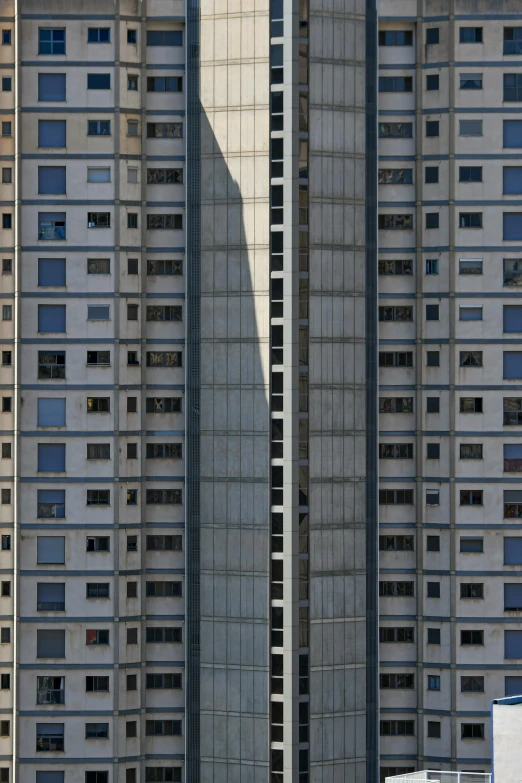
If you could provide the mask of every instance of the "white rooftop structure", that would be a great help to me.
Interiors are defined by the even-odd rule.
[[[458,772],[435,770],[423,770],[401,775],[386,777],[386,783],[491,783],[491,773],[464,772]]]

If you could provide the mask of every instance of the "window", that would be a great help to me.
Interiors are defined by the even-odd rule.
[[[459,228],[482,228],[482,213],[459,213]]]
[[[147,214],[147,229],[152,230],[162,229],[179,230],[183,230],[183,216],[180,214]]]
[[[136,321],[138,320],[138,316],[139,306],[136,304],[128,304],[127,307],[127,320],[131,320]]]
[[[181,459],[182,453],[182,448],[181,444],[173,443],[168,443],[164,444],[158,443],[148,443],[146,446],[146,459]]]
[[[13,183],[12,182],[12,168],[2,168],[2,183],[7,184]]]
[[[483,506],[483,490],[460,490],[460,506]]]
[[[11,137],[12,133],[12,123],[9,121],[3,121],[2,124],[2,136],[5,137]]]
[[[127,32],[127,43],[130,44],[137,44],[137,29],[128,29]]]
[[[85,783],[108,783],[108,779],[109,773],[106,771],[85,771]]]
[[[87,460],[105,460],[110,459],[110,444],[105,444],[87,443]]]
[[[11,30],[9,29],[6,29],[2,30],[2,45],[11,45]]]
[[[37,500],[38,504],[37,513],[38,518],[65,518],[65,490],[48,490],[38,489]]]
[[[2,228],[5,229],[11,229],[12,227],[12,214],[10,213],[3,213],[2,216]]]
[[[133,258],[129,258],[127,261],[127,273],[130,275],[137,275],[139,271],[138,264],[138,259]]]
[[[2,351],[2,366],[12,366],[12,352],[10,351]]]
[[[182,92],[183,88],[183,77],[179,76],[171,76],[167,77],[147,77],[147,92]]]
[[[181,783],[182,779],[181,774],[181,767],[146,767],[146,779],[147,783]]]
[[[467,183],[478,182],[482,182],[482,167],[476,166],[459,166],[459,182]]]
[[[504,333],[517,333],[522,332],[522,306],[518,305],[504,305],[503,310],[503,329]]]
[[[426,307],[426,320],[431,321],[439,321],[439,304],[427,304]]]
[[[183,36],[182,31],[172,30],[147,30],[147,46],[182,46],[183,42]]]
[[[482,646],[484,643],[484,634],[483,630],[461,630],[461,646]]]
[[[99,167],[95,168],[87,167],[87,181],[97,183],[107,183],[111,181],[111,172],[110,167]]]
[[[2,412],[12,412],[12,397],[2,397]]]
[[[429,45],[439,44],[439,28],[433,27],[435,28],[426,28],[426,44]]]
[[[88,43],[110,43],[110,28],[88,28]]]
[[[182,551],[182,535],[147,535],[146,540],[146,549],[149,551],[172,551],[170,550]]]
[[[522,120],[503,120],[503,144],[504,148],[522,148]]]
[[[4,258],[3,260],[2,258],[2,274],[12,274],[12,259],[8,258]]]
[[[86,692],[105,692],[109,691],[109,676],[86,676]]]
[[[436,167],[429,166],[425,168],[425,183],[429,184],[438,183],[439,181],[439,169],[440,168]]]
[[[413,444],[395,444],[381,443],[379,446],[379,459],[413,459]]]
[[[110,397],[87,397],[87,413],[101,412],[106,413],[110,412]]]
[[[522,583],[504,583],[504,611],[520,611],[522,608]]]
[[[66,305],[38,305],[38,331],[42,333],[50,332],[48,333],[62,333],[66,331]]]
[[[440,691],[440,676],[434,675],[428,675],[427,680],[427,690],[432,691]]]
[[[38,146],[41,148],[61,148],[66,146],[66,120],[38,120]]]
[[[522,516],[522,492],[518,490],[504,490],[504,518],[518,518]]]
[[[127,687],[127,691],[137,690],[137,676],[135,675],[127,675],[126,683]]]
[[[379,214],[378,219],[378,226],[379,230],[413,230],[413,215],[409,214],[399,214],[395,215],[391,214],[386,215],[384,214]]]
[[[110,598],[110,588],[109,583],[86,583],[86,599],[105,599]]]
[[[86,630],[86,645],[90,646],[95,645],[109,645],[109,630]]]
[[[482,120],[459,120],[459,135],[463,137],[468,136],[483,136],[483,131]]]
[[[38,213],[38,240],[57,240],[61,241],[66,239],[66,214],[57,212],[55,213]]]
[[[522,285],[522,259],[503,259],[503,266],[504,270],[503,285],[506,286],[517,286]]]
[[[137,229],[138,227],[138,214],[136,213],[127,213],[127,228],[132,229]]]
[[[11,637],[10,632],[11,629],[8,627],[2,627],[0,630],[0,643],[3,644],[9,644],[10,642]]]
[[[146,643],[155,643],[172,642],[181,643],[182,639],[182,628],[169,627],[165,628],[161,627],[146,627]]]
[[[380,674],[380,689],[414,689],[414,674],[395,674]]]
[[[107,212],[88,212],[88,218],[87,222],[88,224],[88,228],[109,228],[111,224],[110,219],[111,215]]]
[[[506,379],[515,379],[522,378],[522,352],[512,352],[504,351],[503,358],[503,377]]]
[[[38,100],[41,102],[65,102],[66,98],[66,75],[58,73],[38,73]]]
[[[518,676],[505,676],[505,696],[511,696],[520,695],[522,692],[522,677]]]
[[[37,629],[37,658],[65,658],[65,630],[61,630]]]
[[[426,506],[438,506],[440,503],[440,490],[431,490],[427,489],[426,492]]]
[[[461,692],[465,693],[470,692],[475,692],[484,693],[484,676],[461,676]]]
[[[381,76],[379,79],[379,92],[389,92],[393,93],[398,92],[412,92],[412,77],[396,76],[398,77],[389,77]]]
[[[427,582],[427,598],[440,598],[440,582]]]
[[[11,454],[11,443],[2,443],[2,459],[10,459],[12,455]]]
[[[146,315],[147,321],[182,321],[182,306],[147,306],[146,311]]]
[[[111,85],[111,78],[110,74],[93,73],[91,74],[87,74],[87,90],[106,90],[110,89]]]
[[[459,259],[459,275],[481,275],[483,272],[483,260],[478,258],[476,259]]]
[[[482,583],[461,583],[460,588],[460,599],[484,599],[484,587]]]
[[[87,505],[90,506],[100,505],[101,506],[106,506],[110,505],[110,490],[87,490]]]
[[[66,398],[38,398],[37,403],[37,425],[45,427],[56,426],[65,426]]]
[[[110,274],[110,258],[99,258],[101,259],[93,258],[87,258],[87,274]]]
[[[391,627],[379,627],[379,641],[382,643],[414,643],[414,628],[412,627],[408,628],[402,627],[395,628]]]
[[[427,361],[426,363],[428,367],[440,367],[440,351],[427,351]]]
[[[522,631],[512,630],[508,631],[504,631],[504,644],[505,648],[504,653],[504,658],[522,658]]]
[[[88,136],[109,136],[111,133],[110,120],[88,120]]]
[[[413,307],[409,306],[379,306],[379,321],[397,321],[402,322],[406,321],[410,322],[413,321]]]
[[[413,352],[379,352],[379,367],[413,367]]]
[[[459,363],[461,367],[482,367],[482,351],[461,351],[459,355]]]
[[[146,720],[146,736],[168,736],[181,735],[182,724],[182,720]]]
[[[127,721],[125,725],[126,725],[126,737],[129,738],[137,737],[137,721]],[[135,773],[135,769],[131,770]],[[128,768],[126,772],[129,772]]]
[[[87,320],[93,321],[104,320],[110,320],[110,305],[88,305],[87,310]]]
[[[482,306],[464,306],[460,305],[459,308],[459,321],[482,321],[482,315],[483,311]]]
[[[146,398],[146,413],[174,413],[182,411],[182,402],[181,397],[173,397],[169,398]]]
[[[514,102],[522,100],[522,74],[504,74],[503,79],[503,100],[506,102]]]
[[[109,735],[108,723],[85,723],[85,739],[108,739]]]
[[[138,91],[138,75],[128,75],[127,82],[129,91]]]
[[[64,55],[65,53],[66,30],[62,28],[57,29],[45,28],[39,28],[39,55]]]
[[[441,723],[438,721],[427,721],[427,738],[441,738]]]
[[[517,240],[522,239],[522,213],[503,213],[503,240]]]
[[[182,583],[179,581],[174,582],[170,581],[161,581],[157,582],[146,582],[146,595],[149,597],[182,597]]]
[[[166,352],[155,351],[146,353],[146,365],[152,367],[182,367],[182,352],[174,352],[168,351]]]
[[[439,121],[432,121],[426,120],[426,137],[439,137]]]
[[[439,552],[440,550],[440,536],[428,535],[426,538],[426,551]]]
[[[425,273],[428,275],[439,275],[439,259],[426,259],[425,264]]]
[[[86,541],[86,552],[110,552],[110,537],[106,536],[87,536]]]
[[[147,171],[147,184],[183,184],[183,168],[149,168]]]
[[[146,504],[173,504],[180,505],[182,501],[181,489],[164,489],[152,490],[148,489],[146,492]]]
[[[136,120],[127,120],[127,135],[130,136],[135,137],[139,136],[139,122]],[[138,169],[130,168],[128,170],[129,173],[128,182],[136,182],[138,181],[137,177],[137,173]],[[132,179],[130,176],[131,171],[136,172],[136,179]]]
[[[134,351],[128,351],[127,354],[127,364],[130,366],[139,366],[140,363],[139,360],[138,352]]]
[[[36,723],[36,752],[50,751],[55,752],[64,750],[64,723]]]
[[[381,535],[379,538],[379,551],[413,551],[414,547],[414,536],[394,535]]]
[[[481,90],[483,83],[483,75],[476,73],[460,73],[460,90]]]
[[[459,33],[460,33],[459,37],[460,43],[483,43],[483,27],[461,27]]]
[[[66,263],[65,259],[38,258],[38,286],[43,287],[51,286],[62,287],[66,285]]]
[[[379,413],[409,413],[413,412],[413,398],[392,398],[381,397],[379,400]]]
[[[414,736],[414,720],[380,720],[380,736]]]
[[[427,450],[426,455],[427,459],[436,459],[436,460],[440,459],[440,443],[427,443]]]
[[[47,444],[39,443],[37,451],[38,455],[38,472],[65,472],[65,444],[57,444],[51,443]]]
[[[387,260],[383,259],[378,261],[378,275],[413,275],[413,263],[411,259]]]
[[[426,91],[439,91],[439,74],[428,74],[426,77]]]
[[[127,459],[136,459],[138,458],[138,454],[137,445],[136,443],[127,443]]]
[[[484,739],[484,723],[461,723],[461,739]]]
[[[479,460],[483,459],[483,444],[460,444],[460,459],[468,459]]]
[[[128,397],[127,400],[127,412],[133,413],[137,412],[137,397]]]
[[[504,537],[504,564],[514,565],[522,564],[522,537]]]
[[[128,489],[126,495],[127,493],[127,505],[137,505],[138,491],[135,489]]]
[[[0,674],[0,689],[3,690],[10,690],[11,686],[10,673]]]
[[[1,492],[1,504],[3,505],[7,505],[11,504],[11,489],[2,489]]]
[[[65,611],[65,583],[37,583],[37,611]]]
[[[127,644],[137,644],[138,642],[138,629],[136,628],[127,628]],[[130,591],[128,589],[128,595]],[[136,583],[132,583],[135,584],[136,586]]]
[[[522,54],[522,28],[518,27],[504,27],[504,43],[503,54],[514,55]]]
[[[381,490],[379,492],[379,505],[409,505],[413,504],[413,490],[400,489],[396,490]]]
[[[180,689],[182,686],[182,678],[181,674],[171,673],[167,673],[163,674],[146,674],[146,689]]]
[[[1,547],[2,551],[10,551],[11,549],[11,536],[9,535],[2,535],[1,538]]]
[[[404,597],[414,597],[414,582],[387,582],[379,581],[379,596],[384,597],[391,596],[395,597],[399,596]]]
[[[179,121],[174,123],[147,123],[147,138],[183,138],[183,124]]]
[[[137,582],[129,582],[131,581],[127,582],[127,598],[137,598],[138,596]]]

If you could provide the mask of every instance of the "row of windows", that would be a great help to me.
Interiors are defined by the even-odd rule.
[[[38,120],[38,148],[65,148],[67,144],[67,120]],[[147,123],[147,138],[166,138],[170,139],[183,138],[183,122],[166,123],[162,122]],[[87,120],[87,136],[111,136],[111,120]],[[127,136],[139,136],[139,123],[137,119],[129,119],[127,123]],[[2,131],[2,135],[11,135],[10,129],[8,134]],[[129,182],[138,181],[129,178]],[[129,167],[129,172],[135,170]]]
[[[66,610],[65,591],[65,583],[55,582],[51,583],[37,583],[37,612],[46,611],[61,612]],[[161,582],[146,582],[146,597],[182,597],[182,585],[181,581],[171,582],[165,581]],[[110,583],[86,583],[86,599],[110,599]],[[127,598],[138,598],[138,582],[127,582]],[[0,586],[0,596],[5,597],[11,597],[11,581],[1,581]]]
[[[413,93],[413,76],[380,76],[378,84],[380,93]],[[503,73],[503,102],[517,102],[522,101],[522,74]],[[483,73],[458,73],[460,90],[483,90]],[[428,74],[426,78],[426,90],[439,90],[439,74]]]
[[[38,518],[65,518],[65,490],[38,490],[38,507],[37,514]],[[156,489],[154,490],[146,490],[146,505],[182,505],[182,489]],[[111,490],[92,489],[86,491],[86,506],[111,506]],[[10,505],[12,501],[11,488],[1,488],[0,493],[0,501],[2,505]],[[127,505],[138,505],[138,489],[127,489],[126,498]],[[58,467],[58,456],[61,460],[61,454],[54,454],[55,462],[46,463],[52,468]],[[64,472],[64,470],[54,471],[50,472]]]
[[[407,122],[381,122],[379,125],[379,138],[413,138],[413,123]],[[522,148],[522,120],[510,120],[503,120],[503,144],[504,148]],[[483,123],[482,119],[467,119],[465,120],[459,120],[459,136],[464,137],[483,137]],[[426,137],[432,137],[439,136],[439,121],[427,120],[425,127]]]
[[[53,195],[67,194],[66,179],[66,166],[38,166],[38,194]],[[183,184],[183,168],[147,168],[147,184]],[[111,167],[98,167],[87,167],[87,182],[102,184],[111,182]],[[1,180],[3,184],[13,183],[12,168],[3,167],[1,171]],[[138,167],[128,167],[128,182],[138,182]]]
[[[38,102],[67,102],[67,73],[38,73]],[[183,76],[150,76],[146,78],[146,92],[177,93],[183,92]],[[111,90],[111,73],[87,73],[87,90]],[[11,77],[2,77],[2,87],[4,91],[11,90]],[[138,90],[138,76],[130,76],[132,86],[128,85],[130,90]]]
[[[415,736],[415,722],[412,720],[382,720],[380,723],[380,736]],[[461,723],[461,739],[468,739],[483,740],[485,736],[484,731],[484,723]],[[427,721],[427,737],[432,738],[441,738],[441,723],[438,721]]]
[[[522,444],[503,444],[503,472],[522,472]],[[381,443],[379,446],[379,459],[413,459],[413,443],[398,444],[390,443]],[[483,460],[483,443],[475,444],[460,444],[459,458],[462,460]],[[426,459],[440,459],[440,443],[426,443]]]
[[[414,505],[414,489],[381,489],[379,492],[379,505]],[[504,518],[522,518],[522,492],[517,490],[504,490],[503,494],[504,502]],[[483,505],[483,490],[464,490],[460,492],[461,505],[466,506],[478,506]],[[427,489],[425,495],[425,501],[427,506],[436,506],[440,505],[440,489]]]
[[[38,287],[53,286],[65,286],[67,278],[66,271],[67,264],[65,258],[38,258]],[[183,261],[176,259],[146,260],[146,276],[178,276],[183,274]],[[86,272],[90,275],[111,275],[111,258],[88,258]],[[127,258],[127,275],[139,275],[139,260],[135,258]],[[1,264],[2,274],[8,275],[13,273],[13,259],[4,257]]]
[[[413,214],[378,214],[378,230],[399,230],[414,231],[414,221]],[[522,240],[522,213],[516,212],[502,212],[503,241]],[[458,228],[465,229],[483,229],[483,212],[458,212]],[[438,229],[440,225],[440,212],[425,212],[425,229]]]
[[[37,658],[66,658],[66,630],[37,629]],[[182,643],[182,627],[145,627],[145,643]],[[110,646],[110,629],[87,629],[85,633],[85,646]],[[138,644],[138,627],[126,627],[126,644],[131,645]],[[76,630],[74,638],[78,636]]]
[[[145,767],[146,771],[145,780],[149,783],[182,783],[182,767]],[[65,783],[65,771],[61,770],[36,771],[36,783]],[[102,771],[92,770],[90,771],[85,771],[84,779],[85,783],[109,783],[109,771]],[[136,768],[126,766],[125,773],[125,783],[137,783],[139,779]],[[9,783],[9,768],[0,768],[0,783]]]
[[[378,271],[379,275],[391,276],[400,275],[413,275],[413,259],[380,259],[378,263]],[[512,287],[522,285],[522,259],[516,258],[510,259],[503,259],[503,285]],[[458,258],[458,271],[459,275],[483,275],[483,258]],[[425,261],[425,273],[428,275],[439,275],[439,258],[427,258]]]
[[[65,562],[65,536],[37,536],[37,564],[60,564]],[[182,535],[146,535],[146,551],[182,551]],[[86,552],[110,552],[110,536],[86,536]],[[127,536],[127,552],[138,552],[138,540],[136,535]],[[0,539],[2,551],[11,551],[11,535],[3,534]],[[63,494],[64,499],[63,506],[65,503],[65,494]]]
[[[66,356],[66,351],[58,351],[51,353],[44,351],[39,351],[38,362],[38,379],[65,378]],[[146,356],[146,367],[183,367],[182,352],[175,352],[147,351]],[[110,367],[111,363],[110,351],[87,351],[87,366]],[[139,366],[139,355],[137,351],[127,351],[127,366]],[[2,352],[3,366],[11,366],[12,360],[12,351]]]
[[[65,723],[52,723],[48,724],[36,723],[36,752],[56,752],[65,750]],[[146,720],[145,736],[182,736],[182,720]],[[109,739],[109,723],[85,723],[85,739]],[[126,738],[137,737],[137,721],[126,721]],[[10,721],[0,721],[0,736],[10,736]]]
[[[503,379],[518,379],[522,378],[522,352],[505,351],[503,354]],[[379,367],[413,367],[413,352],[379,352]],[[483,355],[482,351],[461,351],[459,354],[459,367],[483,367]],[[426,351],[426,366],[431,367],[440,367],[440,351]],[[431,410],[430,412],[440,412],[437,410]]]
[[[517,333],[522,332],[522,305],[503,305],[503,333]],[[413,306],[379,306],[379,321],[413,322]],[[483,311],[483,305],[459,305],[458,312],[460,321],[482,321]],[[440,320],[440,304],[427,304],[425,307],[425,317],[427,321],[436,321]]]
[[[384,690],[391,689],[415,689],[415,674],[392,673],[390,674],[380,674],[380,688]],[[461,676],[460,681],[460,691],[463,693],[469,693],[484,692],[484,676]],[[441,679],[439,675],[427,675],[427,691],[440,691]],[[522,678],[515,678],[518,680]]]
[[[413,397],[380,397],[379,402],[379,413],[413,413]],[[504,397],[503,402],[503,425],[522,425],[522,398],[514,397]],[[460,397],[459,402],[459,413],[483,413],[483,397]],[[383,366],[412,366],[411,354],[394,353],[396,354],[383,354]],[[426,413],[439,413],[439,398],[427,397]],[[392,356],[392,361],[388,358]]]
[[[413,168],[386,168],[378,170],[378,182],[382,185],[388,184],[399,185],[413,184]],[[503,194],[522,194],[522,167],[506,166],[503,169]],[[459,183],[481,183],[483,179],[483,166],[458,166]],[[439,183],[439,166],[426,166],[424,170],[426,184]],[[7,181],[11,181],[10,177]]]
[[[38,55],[64,55],[66,51],[66,28],[38,28]],[[146,30],[146,46],[183,46],[183,31],[167,30]],[[111,43],[111,27],[89,27],[87,31],[87,43]],[[138,44],[138,29],[127,29],[127,44]],[[2,45],[12,45],[12,31],[8,29],[2,29]]]
[[[66,305],[38,305],[38,332],[66,332]],[[45,263],[39,264],[39,274],[44,279],[45,285],[59,287],[65,286],[65,259],[39,259]],[[147,322],[181,322],[183,313],[181,305],[156,305],[145,307]],[[111,321],[111,305],[87,305],[87,321]],[[138,320],[139,304],[127,304],[127,320]],[[3,320],[11,320],[4,316]]]
[[[404,31],[398,30],[381,30],[379,33],[379,46],[413,46],[413,32],[409,30]],[[522,54],[522,27],[503,27],[503,34],[504,45],[503,50],[503,54]],[[458,28],[459,32],[459,43],[483,43],[483,27],[466,27],[462,26]],[[439,32],[440,28],[436,27],[426,29],[425,43],[428,45],[434,45],[439,44]]]

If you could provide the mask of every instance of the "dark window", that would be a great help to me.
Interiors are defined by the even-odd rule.
[[[147,138],[183,138],[183,124],[179,121],[174,123],[147,123]]]
[[[147,275],[181,275],[183,271],[182,260],[147,260]]]
[[[460,73],[460,90],[481,90],[483,85],[483,75],[478,73]]]
[[[9,29],[6,29],[2,30],[2,45],[11,45],[11,30]],[[5,783],[1,780],[1,776],[0,779],[0,783]]]
[[[146,540],[146,549],[150,551],[169,551],[171,550],[182,551],[182,535],[147,535]]]
[[[459,362],[461,367],[482,367],[482,351],[460,351]]]
[[[461,676],[461,692],[484,692],[484,676]]]
[[[427,736],[430,738],[441,738],[441,723],[438,721],[427,721]]]
[[[461,599],[484,599],[484,585],[481,583],[460,583],[460,595]]]
[[[483,27],[461,27],[459,33],[459,39],[460,43],[483,43]]]
[[[476,459],[480,460],[483,459],[483,444],[460,444],[460,459]]]
[[[168,351],[164,352],[158,351],[147,351],[146,358],[146,365],[150,367],[182,367],[182,352]]]
[[[413,505],[413,490],[408,490],[404,489],[396,490],[390,489],[392,490],[379,490],[379,505]]]
[[[173,413],[182,411],[182,397],[168,397],[166,398],[146,398],[146,413]]]
[[[440,351],[427,351],[427,361],[426,363],[428,367],[440,367]]]
[[[413,230],[413,214],[378,214],[378,226],[379,230]]]
[[[108,723],[85,723],[85,739],[108,739],[109,733]]]
[[[12,81],[11,77],[2,77],[2,91],[6,92],[10,92],[12,89]]]
[[[504,611],[522,611],[522,583],[504,583]]]
[[[182,643],[182,628],[169,627],[165,628],[161,627],[146,627],[146,643],[166,643],[170,642],[177,643]]]
[[[137,459],[138,454],[137,451],[137,443],[127,443],[127,459]]]
[[[459,213],[459,228],[482,228],[482,213]]]
[[[183,92],[183,77],[179,76],[170,76],[168,77],[147,77],[147,92]]]
[[[388,398],[384,397],[379,397],[379,413],[409,413],[413,412],[413,398],[409,397],[405,398],[396,398],[392,397]]]
[[[412,77],[396,76],[398,77],[389,77],[381,76],[379,79],[379,92],[412,92],[413,86]]]
[[[380,259],[378,262],[378,275],[413,275],[413,263],[411,259],[400,259],[396,260]]]
[[[439,321],[439,304],[427,304],[426,307],[426,320],[433,321]]]
[[[414,536],[398,535],[379,535],[379,551],[414,551]]]
[[[439,90],[439,74],[428,74],[426,77],[426,91],[435,91]]]
[[[127,43],[130,44],[137,44],[137,29],[128,29],[127,32]]]
[[[504,74],[503,79],[503,98],[505,102],[513,102],[522,101],[522,74],[515,73],[517,74]]]
[[[396,628],[392,627],[379,627],[379,641],[382,643],[414,643],[414,627],[400,627]]]
[[[504,564],[522,564],[522,537],[506,537],[504,539]]]
[[[387,30],[381,30],[379,33],[379,46],[411,46],[413,43],[413,31]]]
[[[66,53],[65,49],[66,33],[65,29],[61,28],[57,29],[47,28],[39,28],[39,49],[38,53],[41,55],[63,55]]]
[[[426,28],[426,44],[429,45],[439,44],[439,28],[436,27],[432,28]]]
[[[109,645],[109,630],[86,630],[86,646],[101,645]]]
[[[379,367],[413,367],[413,352],[379,352]]]
[[[88,120],[88,136],[109,136],[111,133],[110,120]]]
[[[440,397],[426,397],[426,413],[440,413]]]
[[[438,183],[439,181],[439,169],[437,166],[433,167],[434,166],[429,166],[425,168],[425,183],[429,184]]]
[[[146,736],[170,736],[181,735],[182,731],[182,721],[178,720],[146,720]]]
[[[88,30],[88,43],[110,43],[110,27],[99,28],[89,27]]]
[[[386,321],[409,322],[413,321],[413,307],[409,306],[379,306],[379,321]]]
[[[147,30],[147,46],[183,46],[183,36],[182,31],[172,30]]]
[[[2,228],[5,229],[11,229],[12,227],[12,214],[10,213],[3,213],[2,216]]]
[[[414,720],[380,720],[380,736],[414,736]]]
[[[87,90],[106,90],[110,89],[111,85],[111,78],[110,74],[105,74],[96,73],[92,74],[87,74]]]
[[[50,751],[55,752],[64,750],[64,723],[36,723],[36,751],[41,752]]]
[[[57,73],[38,73],[38,100],[41,102],[64,102],[66,99],[66,75]]]
[[[440,536],[436,535],[428,535],[426,538],[426,551],[436,552],[440,551]]]
[[[440,582],[427,582],[427,598],[440,598]]]
[[[426,492],[426,506],[438,506],[440,503],[440,490],[435,490],[428,489]]]
[[[110,490],[87,490],[87,506],[110,506]]]
[[[414,689],[414,674],[393,674],[380,674],[380,689]]]
[[[474,136],[481,137],[483,134],[483,127],[482,120],[459,120],[459,135],[463,137],[466,136]]]
[[[146,502],[148,505],[153,504],[172,504],[181,505],[182,501],[182,493],[180,489],[162,489],[154,490],[146,489]]]
[[[460,506],[483,506],[483,490],[460,490]]]
[[[136,213],[127,213],[127,227],[130,229],[137,229],[138,227],[138,214]]]
[[[426,137],[439,137],[439,121],[432,121],[426,120]]]
[[[468,259],[461,258],[459,261],[459,275],[483,275],[483,263],[482,259]],[[460,309],[466,309],[465,307]],[[474,309],[472,308],[466,308],[469,309]]]
[[[147,214],[147,229],[152,230],[164,229],[165,230],[183,230],[183,216],[180,214]]]
[[[484,723],[461,723],[461,739],[477,739],[481,740],[484,739]]]
[[[482,646],[484,643],[484,634],[483,630],[461,630],[461,645],[466,646],[470,645],[473,646]]]
[[[476,166],[459,166],[459,182],[482,182],[482,167]]]
[[[379,595],[382,597],[387,597],[391,596],[396,597],[414,597],[414,583],[401,581],[397,582],[389,582],[379,581]]]
[[[426,455],[427,459],[436,459],[436,460],[440,459],[440,443],[427,443],[427,451]]]
[[[382,443],[379,446],[379,459],[413,459],[413,444],[404,444]]]
[[[440,691],[440,676],[434,675],[428,675],[427,680],[427,690],[432,691]]]

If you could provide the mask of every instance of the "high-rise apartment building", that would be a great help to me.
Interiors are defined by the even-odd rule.
[[[376,782],[378,773],[377,570],[377,313],[376,8],[371,2],[188,0],[5,0],[0,21],[1,286],[2,290],[0,519],[0,783],[301,783]]]
[[[380,694],[381,774],[393,774],[409,769],[491,770],[490,706],[492,699],[522,692],[522,530],[518,520],[522,514],[522,293],[522,14],[519,2],[381,0],[379,11],[379,188],[380,546]]]

